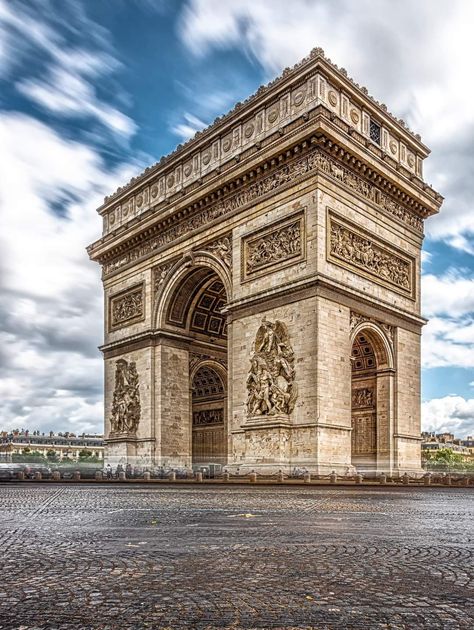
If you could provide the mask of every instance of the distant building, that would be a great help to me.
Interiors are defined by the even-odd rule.
[[[79,436],[69,432],[61,433],[50,432],[47,434],[36,431],[21,430],[12,432],[0,431],[0,460],[11,461],[13,455],[17,454],[21,455],[33,451],[47,458],[48,452],[55,452],[60,460],[67,459],[78,460],[80,451],[87,450],[91,452],[91,456],[103,459],[104,451],[103,435],[83,434]]]
[[[468,460],[474,453],[474,438],[470,435],[464,440],[457,438],[451,433],[441,433],[437,434],[433,432],[421,432],[422,442],[421,447],[423,456],[431,452],[442,449],[449,449],[456,453],[463,454]]]

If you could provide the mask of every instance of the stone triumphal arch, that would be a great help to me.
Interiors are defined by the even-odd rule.
[[[105,199],[99,211],[103,219],[103,236],[88,248],[91,258],[102,265],[105,296],[105,417],[106,451],[109,461],[180,469],[219,463],[231,470],[288,471],[296,467],[319,473],[361,470],[369,473],[419,470],[420,464],[420,336],[424,321],[420,315],[420,257],[424,220],[439,210],[443,198],[423,181],[422,164],[430,151],[409,129],[317,50],[182,146]]]

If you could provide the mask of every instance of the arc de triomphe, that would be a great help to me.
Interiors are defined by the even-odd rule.
[[[420,139],[316,48],[308,57],[247,100],[109,197],[98,210],[103,219],[103,236],[87,249],[91,258],[102,265],[105,300],[105,413],[106,452],[108,461],[179,468],[218,463],[231,470],[271,472],[301,468],[320,474],[358,469],[367,473],[420,470],[420,336],[424,321],[420,315],[420,259],[424,219],[438,212],[443,198],[423,181],[422,165],[429,152]]]

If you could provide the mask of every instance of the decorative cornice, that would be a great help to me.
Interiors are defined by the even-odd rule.
[[[291,68],[285,68],[279,76],[267,84],[260,86],[256,92],[250,96],[243,102],[236,103],[233,109],[226,114],[215,119],[213,123],[204,130],[196,132],[193,138],[183,144],[179,144],[176,149],[145,170],[104,200],[104,205],[109,203],[131,188],[138,185],[152,175],[164,172],[165,168],[176,164],[176,160],[200,149],[206,140],[210,140],[218,133],[225,134],[228,130],[228,123],[248,113],[250,109],[271,94],[289,86],[291,82],[303,77],[305,73],[319,69],[326,69],[333,78],[357,92],[361,101],[372,105],[378,110],[381,117],[385,117],[403,132],[427,154],[428,150],[421,142],[420,136],[412,132],[403,120],[398,118],[389,112],[385,104],[379,102],[369,94],[367,88],[361,86],[348,76],[347,72],[344,68],[340,68],[325,56],[322,48],[314,48],[310,54]],[[347,112],[353,124],[359,122],[360,114],[353,107]],[[329,104],[335,106],[338,102],[329,100]],[[143,196],[148,193],[142,192],[142,204],[145,200]],[[176,176],[168,172],[171,177]]]
[[[430,215],[433,211],[396,186],[386,178],[336,143],[321,135],[298,143],[290,149],[225,184],[215,191],[189,206],[177,209],[175,213],[97,257],[98,261],[104,265],[104,277],[108,276],[138,260],[157,253],[171,243],[225,216],[233,214],[253,204],[257,199],[262,200],[293,185],[299,181],[319,173],[333,177],[383,210],[387,216],[394,218],[421,235],[423,230],[423,217]],[[314,145],[325,147],[323,151]]]

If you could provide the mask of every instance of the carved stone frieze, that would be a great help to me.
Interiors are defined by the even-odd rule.
[[[304,230],[304,212],[299,214],[243,238],[241,250],[242,254],[242,280],[271,271],[276,264],[280,270],[282,263],[292,264],[304,258],[305,252],[304,241],[305,237]]]
[[[210,410],[197,410],[193,412],[193,426],[202,426],[218,424],[222,424],[224,421],[224,409],[212,409]]]
[[[316,160],[319,167],[322,171],[330,175],[363,196],[370,201],[377,204],[390,214],[420,232],[423,232],[423,220],[418,216],[393,199],[380,189],[364,179],[332,157],[322,152],[316,153]]]
[[[422,233],[423,227],[423,220],[368,182],[320,150],[314,149],[303,156],[274,169],[269,175],[265,175],[234,193],[230,193],[219,201],[200,210],[167,228],[163,228],[160,232],[108,261],[103,264],[104,277],[131,263],[152,254],[186,234],[209,224],[269,193],[273,193],[295,180],[306,175],[315,174],[320,170],[342,182],[408,226]]]
[[[374,394],[374,388],[365,387],[363,388],[353,389],[352,394],[352,408],[355,409],[369,408],[374,406],[375,401]]]
[[[144,309],[144,286],[143,283],[111,297],[109,301],[109,328],[112,330],[123,327],[144,319],[145,312]]]
[[[136,434],[140,419],[141,409],[140,404],[139,379],[135,362],[128,362],[124,359],[120,359],[116,361],[115,382],[111,415],[111,435],[116,436],[126,434]]]
[[[358,313],[351,311],[350,316],[350,326],[351,332],[361,323],[367,322],[371,322],[375,324],[381,328],[386,334],[391,344],[393,345],[395,333],[395,327],[391,325],[385,323],[373,318],[368,317]]]
[[[360,275],[367,276],[373,281],[391,288],[396,291],[413,299],[414,295],[414,260],[395,251],[392,247],[377,240],[360,229],[336,218],[328,212],[328,247],[327,256],[329,261],[354,271]]]
[[[247,379],[247,411],[249,416],[271,416],[292,413],[297,397],[297,386],[295,382],[295,360],[286,325],[280,321],[272,322],[264,318],[257,332],[254,347],[254,351],[250,360],[250,368]]]

